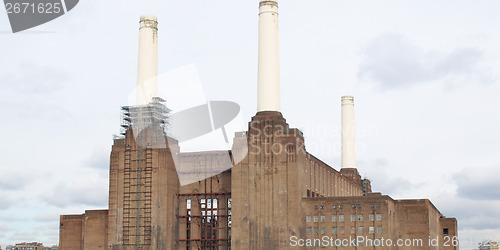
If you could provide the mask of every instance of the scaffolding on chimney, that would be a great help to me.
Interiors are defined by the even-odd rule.
[[[134,246],[134,249],[146,249],[150,246],[152,239],[151,231],[152,215],[152,151],[157,142],[164,142],[166,131],[168,127],[168,115],[170,111],[166,106],[163,99],[155,97],[152,102],[146,105],[130,106],[126,106],[122,107],[122,135],[126,134],[128,129],[132,129],[135,140],[135,145],[127,145],[125,149],[124,181],[123,192],[124,196],[123,205],[123,245]]]
[[[144,129],[153,124],[158,124],[163,130],[167,134],[169,126],[168,118],[171,110],[167,108],[165,100],[159,97],[154,97],[151,103],[146,105],[126,106],[122,106],[121,121],[121,127],[120,134],[124,136],[128,129],[132,127],[135,133]]]

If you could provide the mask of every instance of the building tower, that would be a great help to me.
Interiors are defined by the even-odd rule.
[[[176,141],[167,137],[165,131],[166,120],[169,110],[165,107],[163,99],[157,97],[157,48],[158,44],[157,31],[157,18],[152,16],[143,16],[140,20],[137,95],[137,105],[122,107],[122,124],[124,138],[115,139],[111,154],[110,171],[108,230],[108,247],[112,249],[170,249],[174,247],[176,238],[175,219],[177,202],[176,195],[179,189],[179,181],[172,156],[178,154],[178,147]]]
[[[298,223],[297,218],[291,208],[298,208],[299,189],[295,182],[286,181],[289,175],[298,176],[296,164],[293,157],[288,157],[286,152],[294,153],[295,141],[302,140],[301,136],[297,136],[296,130],[291,130],[280,112],[279,52],[278,3],[273,0],[262,0],[259,4],[259,31],[258,46],[259,50],[258,67],[258,111],[249,124],[248,137],[235,138],[233,152],[238,152],[241,146],[248,143],[248,154],[246,158],[232,168],[232,191],[233,211],[232,246],[236,249],[285,249],[290,226]],[[292,142],[286,150],[275,151],[272,145],[281,146],[285,145],[289,142]]]
[[[363,179],[362,181],[356,166],[356,145],[355,141],[354,104],[354,98],[351,96],[343,96],[341,99],[341,170],[340,172],[344,175],[350,178],[357,183],[363,184]],[[365,185],[370,185],[365,179]]]
[[[277,1],[271,0],[262,0],[259,4],[259,32],[258,99],[258,112],[250,121],[247,135],[235,138],[232,151],[233,155],[239,155],[245,145],[248,149],[248,154],[243,160],[233,166],[232,173],[232,223],[231,246],[237,249],[291,249],[289,238],[293,236],[304,238],[306,234],[301,216],[302,212],[302,199],[308,197],[349,196],[362,195],[362,188],[356,183],[332,169],[305,151],[303,134],[298,129],[290,128],[280,111],[279,52],[278,7]],[[327,185],[328,181],[336,181],[339,189],[335,190],[332,185]]]
[[[258,46],[258,111],[280,111],[280,71],[279,48],[279,33],[278,10],[278,4],[276,0],[261,0],[259,7],[259,23]]]
[[[356,150],[355,137],[354,114],[354,98],[351,96],[343,96],[341,99],[341,169],[348,168],[356,168]]]
[[[141,17],[140,21],[139,36],[138,65],[138,67],[136,97],[136,105],[145,105],[150,103],[154,97],[158,96],[158,84],[157,80],[158,72],[158,22],[156,17],[146,15]]]

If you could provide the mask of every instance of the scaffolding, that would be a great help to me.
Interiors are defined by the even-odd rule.
[[[231,193],[227,192],[207,192],[205,193],[183,193],[177,194],[179,207],[177,218],[177,228],[179,228],[179,237],[177,240],[178,249],[213,249],[222,250],[231,249]],[[204,180],[206,188],[208,180]],[[210,180],[210,191],[212,185]]]
[[[168,118],[171,110],[167,108],[165,100],[159,97],[153,97],[152,102],[146,105],[126,106],[122,106],[121,121],[121,127],[120,134],[124,136],[129,128],[133,128],[134,135],[139,135],[141,131],[153,125],[159,125],[163,132],[167,134],[169,126]]]
[[[124,187],[123,214],[123,236],[125,245],[134,245],[136,249],[142,249],[143,246],[151,244],[151,216],[152,194],[152,149],[138,147],[134,150],[131,146],[127,146],[125,152]]]
[[[165,141],[165,137],[168,126],[168,115],[171,111],[166,107],[164,99],[155,97],[152,102],[146,105],[132,106],[126,106],[122,107],[121,135],[125,135],[129,129],[133,129],[133,134],[135,138],[136,145],[127,145],[125,149],[124,179],[123,194],[124,192],[123,207],[123,243],[135,249],[144,249],[151,244],[151,236],[152,183],[153,147],[158,146],[166,146]]]

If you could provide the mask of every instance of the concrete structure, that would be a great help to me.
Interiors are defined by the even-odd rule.
[[[261,0],[259,6],[258,62],[258,111],[280,111],[280,72],[279,49],[279,34],[278,11],[278,5],[277,1],[271,0]]]
[[[354,98],[351,96],[343,96],[341,100],[341,156],[341,168],[356,168],[356,151],[355,136],[354,113]]]
[[[110,160],[109,210],[87,211],[82,215],[61,215],[60,238],[61,249],[151,249],[283,249],[324,247],[355,249],[456,249],[457,223],[454,218],[445,218],[429,200],[395,200],[388,196],[372,192],[370,180],[361,178],[356,167],[353,97],[342,97],[342,149],[342,169],[338,171],[320,160],[306,150],[304,136],[300,130],[290,127],[280,112],[279,101],[279,74],[277,1],[260,1],[258,111],[249,123],[247,131],[236,133],[231,151],[221,151],[181,153],[176,139],[167,136],[164,130],[165,109],[156,103],[154,88],[147,88],[146,94],[153,101],[124,109],[123,137],[114,139]],[[410,240],[422,241],[422,245],[397,245],[371,246],[369,241],[383,238],[394,242]],[[343,246],[325,246],[323,239],[332,242],[346,240],[350,237],[365,239],[361,244]],[[188,185],[181,185],[179,179],[194,180]],[[437,245],[430,244],[435,238]]]
[[[139,39],[138,72],[136,95],[137,95],[136,102],[137,105],[144,105],[150,103],[153,97],[157,96],[158,55],[158,37],[157,33],[158,29],[158,25],[157,18],[153,16],[143,16],[140,18]]]

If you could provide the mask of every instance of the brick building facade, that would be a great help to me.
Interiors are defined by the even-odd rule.
[[[85,249],[111,249],[118,250],[141,249],[274,249],[313,248],[352,249],[457,249],[457,223],[455,218],[445,218],[429,200],[395,200],[388,196],[372,192],[370,180],[361,178],[355,166],[355,156],[346,145],[354,146],[354,135],[343,137],[343,167],[338,171],[306,151],[304,136],[301,131],[289,126],[279,109],[279,93],[273,93],[279,86],[279,72],[262,70],[279,68],[278,53],[259,53],[259,81],[259,110],[249,123],[247,131],[236,133],[231,151],[181,152],[177,140],[166,135],[164,126],[166,109],[153,99],[149,104],[122,108],[125,113],[123,137],[114,140],[110,157],[109,206],[107,210],[90,210],[78,215],[61,215],[60,220],[60,248],[64,250]],[[259,51],[277,51],[277,1],[260,1]],[[353,128],[353,97],[343,97],[342,102],[344,123]],[[383,239],[393,241],[422,240],[422,245],[385,245],[372,245]],[[151,29],[156,44],[156,20],[149,16],[141,20],[141,29]],[[359,239],[356,244],[332,245],[351,238]],[[432,244],[434,239],[440,242],[436,245]]]

